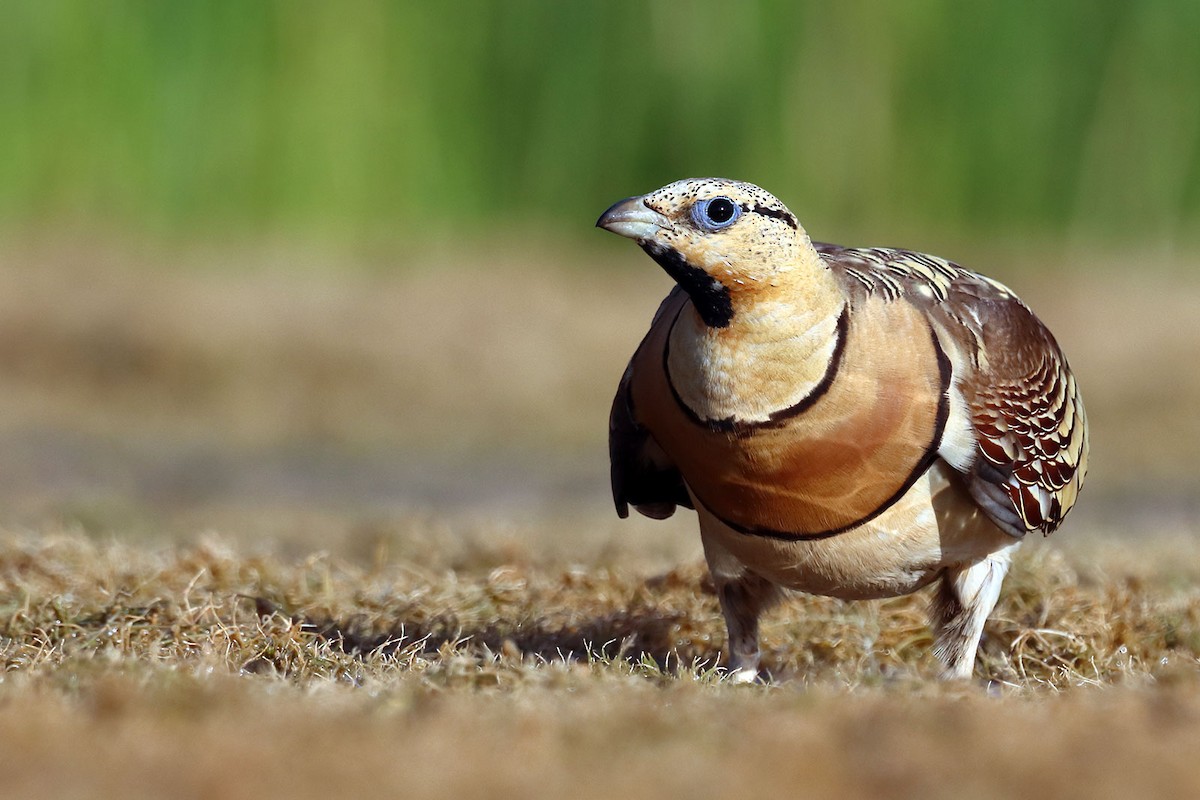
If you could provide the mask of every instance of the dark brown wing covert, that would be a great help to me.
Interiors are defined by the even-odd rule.
[[[981,342],[976,370],[961,383],[977,434],[978,456],[969,473],[971,494],[992,517],[1010,532],[1040,530],[1047,534],[1056,529],[1075,502],[1087,471],[1088,443],[1086,414],[1076,381],[1053,336],[1025,305],[1010,295],[1006,298],[975,300],[975,315],[979,317]]]

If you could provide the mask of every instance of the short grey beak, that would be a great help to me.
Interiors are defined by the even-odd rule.
[[[647,206],[642,196],[635,196],[619,201],[606,210],[597,221],[596,226],[625,237],[640,241],[652,238],[659,230],[669,228],[670,224],[667,218]]]

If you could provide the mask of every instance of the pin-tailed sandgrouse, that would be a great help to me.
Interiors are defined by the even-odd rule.
[[[626,517],[630,505],[649,517],[665,518],[681,505],[697,510],[704,550],[728,628],[730,669],[736,679],[753,680],[759,669],[758,618],[783,588],[850,599],[895,597],[938,582],[931,615],[937,653],[950,677],[970,677],[985,620],[993,608],[1014,551],[1029,531],[1055,531],[1074,503],[1087,470],[1087,418],[1076,383],[1056,340],[1030,309],[1002,284],[945,260],[908,250],[843,247],[812,242],[793,214],[771,194],[751,184],[721,179],[691,179],[618,202],[604,213],[597,226],[634,240],[678,283],[660,307],[620,382],[609,421],[612,482],[617,511]]]

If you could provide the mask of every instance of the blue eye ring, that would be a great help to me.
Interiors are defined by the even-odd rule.
[[[697,201],[692,208],[692,219],[701,228],[712,231],[722,230],[734,224],[741,215],[741,207],[729,197],[720,196]]]

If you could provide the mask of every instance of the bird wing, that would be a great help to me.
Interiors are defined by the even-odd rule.
[[[678,469],[638,419],[632,396],[633,365],[642,349],[661,341],[666,334],[666,320],[672,319],[688,297],[681,288],[675,287],[662,302],[647,333],[623,374],[613,401],[609,424],[609,449],[612,491],[617,513],[622,518],[628,517],[630,504],[646,516],[657,519],[669,518],[678,506],[693,507],[681,474]]]
[[[968,283],[952,292],[948,303],[951,314],[971,332],[972,367],[959,381],[976,433],[977,456],[968,472],[968,487],[975,501],[1003,528],[1013,533],[1040,530],[1047,534],[1057,529],[1075,501],[1087,471],[1088,443],[1086,414],[1078,387],[1062,352],[1051,333],[1027,307],[1009,292],[997,293],[995,288]]]
[[[883,248],[853,249],[818,243],[817,249],[850,290],[918,304],[925,309],[953,365],[952,410],[957,399],[963,424],[948,426],[940,454],[964,476],[968,491],[979,506],[1000,528],[1019,538],[1030,531],[1054,532],[1074,503],[1087,471],[1088,441],[1086,414],[1074,376],[1055,338],[1030,309],[1002,284],[942,259],[910,251]]]

